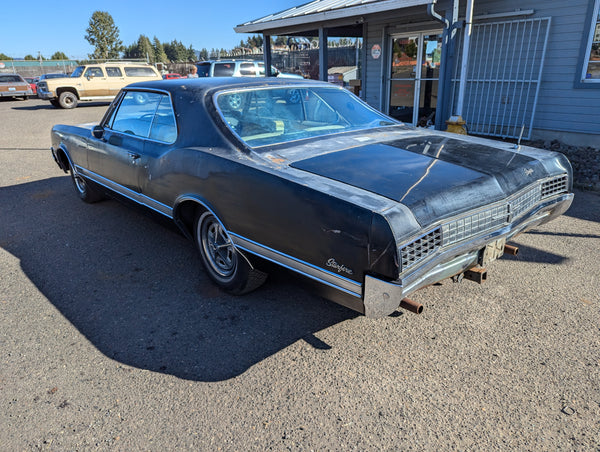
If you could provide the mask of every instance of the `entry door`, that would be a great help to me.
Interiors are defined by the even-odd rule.
[[[388,80],[388,91],[389,95],[388,108],[389,115],[404,122],[419,126],[427,127],[434,124],[438,94],[439,74],[442,44],[442,32],[418,33],[394,36],[390,38],[391,59]]]

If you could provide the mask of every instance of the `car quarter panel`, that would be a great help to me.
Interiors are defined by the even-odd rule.
[[[151,164],[152,181],[144,183],[145,195],[172,206],[181,197],[196,197],[216,214],[230,233],[265,247],[361,284],[365,273],[374,273],[392,279],[397,277],[398,272],[394,237],[388,224],[383,218],[369,210],[304,184],[282,177],[266,166],[262,167],[248,158],[225,150],[217,151],[192,148],[168,152]]]
[[[88,159],[87,155],[88,141],[91,134],[92,124],[74,126],[68,125],[57,125],[52,128],[52,148],[55,153],[62,150],[68,160],[68,164],[83,168],[88,168]],[[66,171],[69,168],[62,168]]]

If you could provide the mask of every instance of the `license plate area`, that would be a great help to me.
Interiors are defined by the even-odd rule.
[[[506,238],[502,238],[494,241],[486,245],[486,247],[482,249],[482,251],[479,264],[483,267],[501,257],[504,253],[504,249],[506,242]]]

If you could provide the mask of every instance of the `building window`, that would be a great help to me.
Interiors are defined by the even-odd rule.
[[[596,0],[594,7],[588,44],[586,52],[582,77],[582,81],[596,83],[600,83],[600,0]]]

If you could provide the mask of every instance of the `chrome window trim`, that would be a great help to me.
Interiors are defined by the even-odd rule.
[[[124,88],[115,96],[111,96],[111,98],[115,99],[105,114],[105,115],[100,123],[101,126],[108,129],[113,133],[121,134],[127,136],[145,140],[156,143],[169,145],[173,145],[179,139],[180,135],[179,125],[177,121],[177,116],[174,103],[170,92],[165,90],[157,89],[131,88]],[[108,126],[108,121],[112,119],[112,123],[114,120],[113,112],[116,115],[127,92],[144,92],[162,94],[168,96],[171,106],[173,114],[173,118],[176,126],[177,136],[173,142],[170,142],[158,140],[152,138],[129,134],[122,131],[115,130]]]

